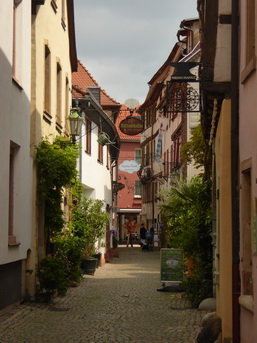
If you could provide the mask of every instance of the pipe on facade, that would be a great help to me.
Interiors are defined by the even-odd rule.
[[[240,260],[239,256],[240,240],[239,208],[239,99],[239,46],[238,42],[239,34],[239,0],[232,0],[232,21],[231,54],[231,172],[231,176],[232,198],[232,315],[233,343],[240,343],[240,306],[238,301],[240,294],[240,279],[239,266]]]

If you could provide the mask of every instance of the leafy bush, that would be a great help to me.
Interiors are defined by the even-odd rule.
[[[74,234],[79,237],[84,239],[85,244],[84,251],[84,257],[86,258],[91,256],[95,251],[95,243],[100,239],[104,237],[106,226],[109,220],[109,214],[103,209],[104,201],[97,199],[90,199],[82,198],[77,205],[73,207],[71,224]]]
[[[36,273],[39,282],[40,288],[40,293],[45,299],[50,300],[55,293],[58,295],[63,296],[66,294],[68,287],[69,281],[67,273],[67,269],[65,263],[63,259],[50,256],[47,256],[40,260],[37,266]]]
[[[186,290],[193,306],[195,306],[208,295],[212,294],[212,241],[211,237],[212,223],[211,218],[210,195],[211,195],[210,182],[206,181],[204,182],[199,178],[194,178],[187,183],[183,181],[177,181],[170,189],[160,192],[160,196],[162,200],[161,210],[163,218],[165,218],[167,229],[167,233],[169,245],[173,248],[183,248],[186,258],[191,260],[193,265],[192,274],[188,276],[185,282]]]
[[[81,278],[81,262],[83,257],[83,253],[85,244],[85,240],[84,239],[74,235],[71,230],[68,228],[61,233],[56,236],[52,240],[54,244],[54,250],[55,256],[62,259],[65,263],[67,270],[67,275],[69,280],[72,281],[79,282]]]

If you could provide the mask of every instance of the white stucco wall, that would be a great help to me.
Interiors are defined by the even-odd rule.
[[[217,32],[217,43],[215,60],[214,71],[214,82],[229,82],[231,78],[231,67],[230,69],[231,61],[231,24],[220,24],[219,22]],[[219,15],[231,15],[231,0],[219,0]]]
[[[86,196],[95,199],[105,200],[106,204],[112,205],[111,175],[111,167],[109,170],[107,167],[107,146],[103,146],[103,165],[97,161],[98,155],[98,144],[97,140],[98,136],[98,127],[94,124],[92,125],[91,140],[91,155],[88,155],[85,151],[84,145],[85,141],[83,138],[84,137],[85,127],[82,128],[82,137],[81,141],[82,145],[81,154],[81,168],[82,172],[81,177],[81,181],[85,187],[86,191]]]
[[[19,72],[19,85],[13,81],[12,77],[13,29],[13,1],[9,0],[0,2],[0,31],[2,32],[0,40],[0,63],[1,67],[0,90],[0,101],[1,105],[0,114],[1,121],[0,148],[0,195],[1,199],[0,206],[0,264],[12,262],[26,258],[27,254],[27,250],[31,247],[31,226],[32,188],[32,160],[30,156],[30,83],[31,73],[30,69],[31,51],[31,0],[23,0],[19,6],[20,15],[22,25],[19,28],[19,38],[20,42],[19,47],[21,57],[18,64]],[[13,214],[14,222],[13,234],[20,245],[12,247],[8,246],[9,182],[10,144],[15,145],[14,186]]]

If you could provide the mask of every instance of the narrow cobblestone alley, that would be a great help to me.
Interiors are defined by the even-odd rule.
[[[114,258],[112,262],[98,268],[94,276],[87,275],[78,287],[69,289],[67,295],[63,298],[57,298],[53,308],[44,304],[26,303],[6,312],[0,313],[0,343],[101,343],[124,343],[128,342],[151,343],[161,342],[184,343],[191,343],[196,342],[196,337],[201,319],[206,312],[190,308],[182,293],[159,292],[156,290],[161,286],[160,279],[160,252],[142,252],[139,246],[133,248],[119,247],[120,258]]]

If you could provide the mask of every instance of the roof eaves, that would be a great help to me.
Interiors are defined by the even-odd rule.
[[[76,48],[75,29],[74,9],[74,1],[72,0],[67,0],[67,11],[68,23],[69,45],[70,59],[72,71],[73,72],[77,71],[77,53]]]
[[[112,147],[112,145],[110,146],[113,155],[118,156],[120,144],[120,139],[115,125],[103,110],[100,104],[89,94],[85,94],[84,97],[80,98],[76,98],[79,102],[78,106],[85,113],[87,117],[99,127],[101,128],[101,130],[109,135],[111,141],[115,141],[116,145]]]

